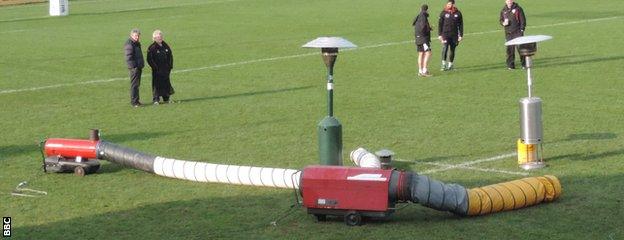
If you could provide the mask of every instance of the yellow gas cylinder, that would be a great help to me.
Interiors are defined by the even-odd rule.
[[[518,164],[524,164],[529,162],[533,162],[537,160],[537,151],[536,144],[525,144],[520,140],[522,139],[518,139],[517,142],[517,146]]]

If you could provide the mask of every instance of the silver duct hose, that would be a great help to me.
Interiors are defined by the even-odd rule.
[[[409,200],[427,207],[442,211],[449,211],[461,215],[466,215],[468,211],[468,197],[466,188],[457,184],[446,184],[440,181],[435,180],[423,175],[419,175],[415,173],[411,173],[412,175],[409,186],[411,194],[411,198]]]
[[[97,158],[115,163],[128,167],[152,173],[154,173],[153,168],[154,159],[156,158],[155,156],[137,151],[132,149],[120,146],[109,142],[103,141],[99,141],[96,147]]]
[[[420,204],[427,207],[442,211],[448,211],[462,215],[466,215],[468,211],[468,201],[467,190],[462,186],[455,184],[447,184],[430,178],[426,176],[411,172],[404,172],[402,180],[398,180],[397,183],[391,183],[391,188],[397,188],[397,199],[404,201],[409,201]],[[378,157],[361,147],[351,152],[350,157],[354,164],[359,167],[372,168],[381,168],[381,163]],[[395,194],[391,191],[390,196]]]

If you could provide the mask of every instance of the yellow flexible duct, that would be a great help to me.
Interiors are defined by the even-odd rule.
[[[550,202],[556,200],[562,192],[562,188],[560,182],[555,176],[547,175],[541,177],[533,177],[476,188],[468,190],[469,203],[468,216],[483,215],[503,211],[512,210],[534,205],[544,202]]]

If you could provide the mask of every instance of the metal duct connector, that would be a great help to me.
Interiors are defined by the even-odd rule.
[[[461,215],[466,215],[468,208],[467,190],[462,186],[455,184],[446,184],[423,175],[419,175],[412,172],[401,172],[398,181],[396,181],[396,190],[390,194],[396,194],[396,197],[391,196],[391,199],[396,199],[400,201],[409,201],[420,204],[427,207],[442,211],[449,211]]]
[[[372,153],[371,153],[365,149],[360,147],[350,153],[350,158],[356,166],[362,167],[365,168],[373,168],[377,169],[381,168],[381,163],[378,157]]]
[[[411,197],[411,201],[415,203],[420,203],[421,205],[442,211],[449,211],[460,215],[464,215],[467,213],[468,205],[467,191],[464,187],[456,184],[447,184],[430,178],[426,176],[415,174],[412,178],[410,183]]]

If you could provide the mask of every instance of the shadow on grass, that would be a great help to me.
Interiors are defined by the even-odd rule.
[[[178,100],[181,102],[186,102],[203,101],[210,100],[223,99],[241,97],[253,96],[258,95],[271,94],[285,92],[303,90],[312,88],[315,86],[302,86],[304,87],[299,87],[287,88],[271,90],[260,91],[234,94],[215,96],[204,97]]]
[[[617,138],[617,134],[613,133],[603,132],[599,133],[585,133],[571,134],[565,139],[562,141],[567,141],[586,140],[604,140],[613,139]]]
[[[530,17],[536,17],[556,19],[575,19],[584,20],[588,18],[601,18],[616,17],[620,17],[623,13],[616,11],[554,11],[552,12],[548,12],[537,14],[531,14]]]
[[[85,216],[41,225],[18,228],[14,227],[13,235],[19,239],[67,239],[67,237],[85,239],[215,239],[240,237],[247,240],[252,232],[260,233],[277,230],[289,222],[311,220],[314,218],[307,219],[293,220],[293,215],[307,216],[301,208],[290,208],[292,193],[285,191],[280,194],[198,199],[151,204],[127,210],[90,215],[87,209],[81,208]],[[278,227],[270,225],[274,221],[287,214],[286,220],[278,221]]]
[[[514,228],[520,220],[528,230],[525,234],[539,234],[544,232],[531,230],[544,227],[543,219],[547,217],[589,217],[590,221],[607,218],[607,223],[617,220],[622,215],[618,210],[621,202],[606,201],[604,195],[610,199],[619,199],[617,194],[621,193],[622,173],[613,172],[611,176],[596,175],[590,178],[569,174],[560,178],[565,190],[561,198],[554,202],[503,213],[467,218],[426,208],[417,204],[398,205],[398,211],[388,219],[379,219],[367,220],[363,227],[346,227],[340,217],[329,218],[327,222],[316,223],[313,216],[305,213],[305,208],[288,208],[293,202],[292,191],[288,190],[259,194],[251,187],[236,187],[229,197],[197,197],[196,199],[154,203],[141,205],[133,201],[141,201],[134,192],[111,192],[111,197],[121,193],[129,201],[121,206],[127,210],[106,211],[106,201],[119,201],[113,197],[103,200],[97,199],[83,204],[77,203],[75,208],[66,209],[68,216],[79,215],[81,216],[33,226],[15,227],[13,233],[16,239],[204,239],[234,238],[247,239],[303,238],[312,232],[319,231],[313,238],[320,239],[342,238],[336,233],[351,234],[357,231],[362,232],[376,232],[368,237],[383,239],[406,238],[397,231],[432,232],[424,229],[449,229],[449,233],[438,232],[436,236],[441,239],[456,239],[457,234],[474,234],[492,227]],[[593,226],[578,225],[589,230],[604,227],[600,230],[612,231],[616,226],[598,224]],[[473,180],[461,183],[467,187],[472,187],[492,184]],[[569,222],[565,221],[546,227],[560,229],[569,229]],[[99,206],[94,210],[104,213],[90,214],[91,206]],[[194,184],[180,184],[181,187],[195,187]],[[269,223],[279,219],[277,226],[273,226]],[[16,225],[25,219],[15,218]],[[490,235],[497,240],[505,236]],[[493,234],[507,234],[495,230]],[[222,194],[229,195],[225,187]],[[449,156],[434,159],[442,159],[454,157]],[[389,233],[390,236],[376,236]],[[67,196],[67,201],[72,200],[71,196]],[[83,195],[89,192],[78,192]]]
[[[606,157],[615,156],[624,154],[624,149],[618,149],[620,150],[615,150],[598,153],[586,154],[582,153],[568,154],[561,155],[547,158],[546,160],[550,161],[554,161],[564,159],[568,159],[578,161],[586,161],[598,159]],[[610,140],[618,138],[617,134],[613,133],[603,132],[597,133],[585,133],[571,134],[566,137],[568,138],[553,141],[552,143],[558,143],[578,141],[595,141]]]
[[[69,211],[82,211],[84,216],[40,225],[24,227],[14,227],[12,235],[18,239],[164,239],[251,239],[275,237],[282,238],[292,238],[294,234],[298,234],[306,229],[314,229],[328,227],[334,231],[340,229],[353,231],[358,229],[345,226],[342,217],[334,216],[329,216],[326,222],[317,223],[314,217],[306,212],[305,207],[290,207],[293,202],[292,192],[284,191],[277,194],[272,194],[214,198],[208,198],[150,204],[126,210],[89,215],[87,208],[77,208]],[[404,226],[416,224],[425,224],[427,219],[439,222],[460,218],[452,214],[428,209],[423,209],[427,216],[414,216],[405,211],[398,219],[396,213],[385,219],[365,219],[365,225],[381,227],[389,222]],[[421,208],[421,205],[409,203],[401,206],[410,206]],[[273,221],[277,221],[277,225],[272,225]],[[419,208],[418,213],[423,212]]]
[[[569,65],[575,65],[591,63],[603,62],[610,61],[616,61],[624,59],[624,55],[619,55],[621,56],[598,57],[592,58],[588,58],[576,60],[558,61],[547,61],[542,64],[539,63],[539,61],[536,61],[535,66],[540,67],[549,67],[553,66],[555,67]]]
[[[596,133],[582,133],[572,134],[568,135],[565,139],[554,140],[554,141],[549,142],[549,144],[577,141],[593,141],[610,140],[618,138],[617,134],[613,133],[605,132],[600,132]]]
[[[41,152],[41,148],[38,143],[31,143],[33,144],[18,145],[14,145],[0,146],[0,161],[7,160],[8,160],[12,157],[26,154],[30,154],[36,152]],[[39,160],[41,160],[41,155],[39,155]]]
[[[624,155],[624,149],[617,149],[619,150],[614,150],[603,152],[595,153],[583,154],[585,153],[567,154],[561,155],[547,158],[546,161],[554,161],[564,159],[566,159],[578,161],[587,161],[599,159],[614,156]]]
[[[570,55],[566,56],[562,56],[543,58],[536,57],[534,60],[533,66],[537,68],[560,67],[558,66],[577,65],[591,63],[610,61],[616,61],[624,59],[624,56],[620,56],[600,57],[590,58],[584,57],[580,55]],[[474,72],[487,71],[497,69],[507,69],[503,59],[499,62],[486,64],[482,64],[464,67],[460,67],[455,71],[451,71],[448,73],[461,72]],[[519,59],[515,61],[519,64]]]
[[[469,66],[463,67],[461,67],[461,70],[474,71],[482,71],[496,69],[504,69],[506,68],[506,64],[503,58],[501,61],[497,61],[496,63],[487,63]],[[584,55],[566,55],[564,56],[557,56],[540,58],[534,59],[534,65],[542,64],[546,62],[558,61],[562,59],[569,59],[581,57]],[[501,51],[504,51],[504,46],[501,46]],[[516,59],[517,63],[518,62],[520,60]],[[516,52],[516,57],[519,58],[518,57]]]
[[[292,192],[285,190],[279,193],[256,195],[243,195],[228,197],[215,197],[148,204],[125,210],[91,214],[88,207],[79,207],[72,209],[67,209],[68,213],[84,215],[79,217],[34,226],[14,227],[13,235],[19,239],[185,239],[239,239],[306,238],[298,234],[325,229],[314,238],[334,239],[330,236],[338,231],[371,231],[370,227],[380,228],[380,230],[391,228],[405,230],[412,229],[416,226],[429,226],[438,229],[444,226],[458,224],[458,221],[477,221],[486,219],[490,216],[467,218],[449,213],[426,208],[418,204],[409,203],[398,205],[397,212],[385,219],[365,219],[364,228],[346,227],[341,217],[328,217],[327,221],[317,223],[314,217],[306,213],[304,208],[289,208],[293,201]],[[544,209],[548,207],[558,208],[556,203],[544,204],[543,208],[530,207],[517,211],[525,217],[536,213],[543,215],[554,210]],[[278,219],[276,227],[270,223]],[[127,202],[126,206],[133,206],[133,202]],[[544,224],[540,220],[535,224]]]

